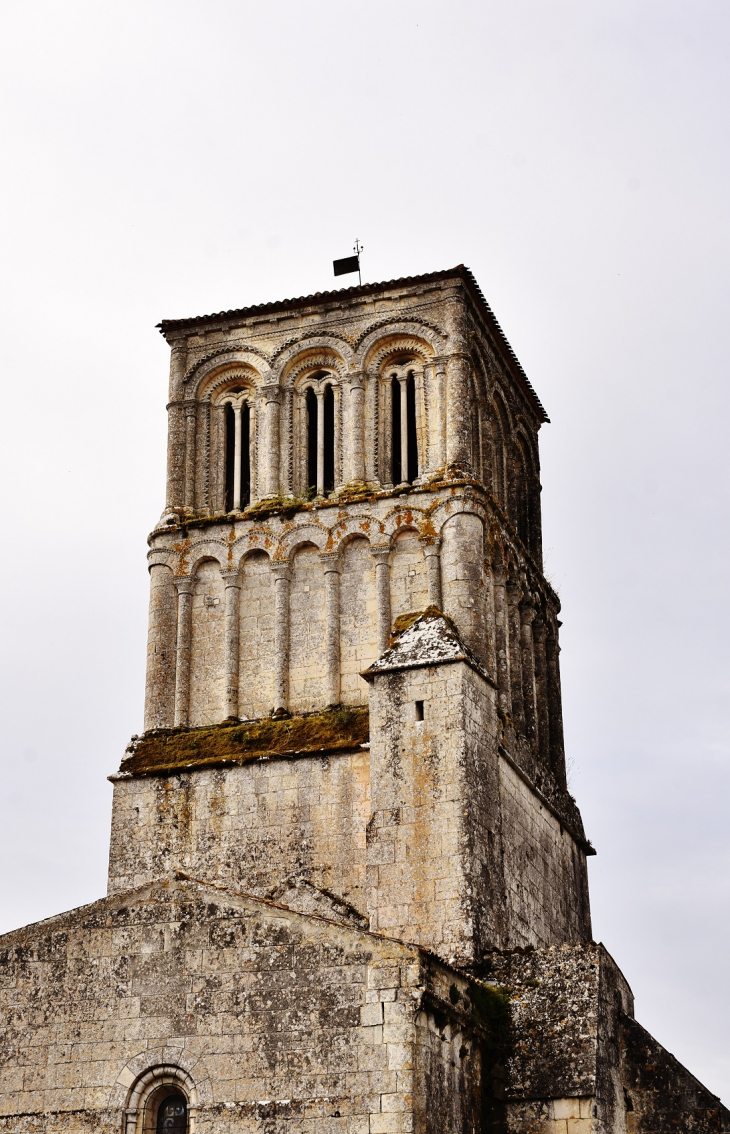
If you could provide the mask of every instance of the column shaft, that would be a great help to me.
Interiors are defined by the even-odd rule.
[[[290,572],[288,564],[274,563],[271,568],[275,578],[275,664],[274,687],[274,711],[288,711],[289,662],[290,636]]]
[[[266,399],[266,438],[265,442],[266,454],[266,464],[265,491],[267,495],[277,495],[279,491],[279,460],[280,456],[279,415],[281,390],[279,386],[271,385],[264,388],[263,392]]]
[[[521,622],[519,603],[521,597],[519,589],[511,580],[507,585],[508,641],[509,657],[510,691],[512,706],[512,713],[515,725],[518,731],[525,732],[525,720],[522,675]]]
[[[190,664],[191,645],[193,580],[188,577],[174,580],[178,593],[177,629],[176,654],[175,697],[174,726],[187,726],[189,722]]]
[[[547,688],[546,653],[546,638],[545,623],[541,617],[537,616],[533,622],[532,631],[534,654],[536,713],[538,731],[539,751],[541,757],[549,766],[550,762],[550,721]]]
[[[364,455],[364,389],[360,375],[351,377],[349,402],[350,416],[349,450],[350,454],[348,479],[352,481],[362,481],[366,479]]]
[[[524,710],[527,737],[536,748],[539,743],[538,726],[536,704],[534,644],[532,630],[532,624],[535,614],[534,607],[530,601],[526,599],[520,607],[521,628],[522,666]]]
[[[493,567],[493,591],[495,634],[495,657],[500,706],[505,714],[512,714],[512,702],[510,690],[509,620],[506,589],[506,578],[503,566],[499,564]]]
[[[225,589],[225,667],[226,677],[225,700],[225,717],[238,718],[239,706],[239,617],[241,579],[237,571],[223,573]]]
[[[437,467],[442,468],[447,463],[447,442],[446,438],[447,422],[446,386],[445,361],[440,358],[436,364],[436,379],[438,403],[438,422]]]
[[[424,544],[424,554],[426,561],[429,605],[442,609],[442,592],[440,555],[441,537],[431,539]]]
[[[185,437],[185,480],[184,499],[185,507],[193,510],[195,503],[195,456],[196,434],[196,416],[197,408],[194,404],[185,407],[186,428]]]
[[[447,464],[465,467],[470,466],[471,432],[469,387],[470,360],[464,355],[457,355],[449,358],[447,368],[448,377],[447,400]]]
[[[546,645],[546,676],[548,693],[550,724],[550,763],[558,782],[565,787],[566,780],[560,675],[559,662],[559,654],[558,627],[549,621]]]
[[[327,705],[338,705],[340,701],[340,577],[341,565],[339,555],[324,554],[319,557],[323,565],[325,590],[325,644],[326,666]]]
[[[376,547],[371,547],[371,552],[376,562],[376,591],[377,613],[377,647],[379,656],[390,647],[391,623],[389,557],[390,551],[389,547]]]

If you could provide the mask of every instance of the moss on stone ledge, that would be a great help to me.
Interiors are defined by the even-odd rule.
[[[155,730],[133,739],[121,764],[120,773],[134,775],[167,774],[223,764],[244,763],[264,757],[335,751],[356,747],[369,740],[369,713],[367,708],[338,707],[332,710],[277,719],[269,718],[248,722],[227,722],[214,726],[195,728]]]

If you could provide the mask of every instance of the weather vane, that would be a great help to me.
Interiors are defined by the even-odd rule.
[[[334,275],[336,276],[358,272],[359,284],[362,285],[360,262],[360,253],[364,250],[357,237],[353,249],[356,255],[334,260],[333,263]]]

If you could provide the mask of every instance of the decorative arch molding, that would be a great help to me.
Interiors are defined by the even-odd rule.
[[[489,521],[489,517],[486,507],[479,501],[469,496],[460,496],[439,502],[430,515],[431,520],[436,531],[440,534],[448,521],[454,517],[462,514],[475,515],[484,523],[486,529]]]
[[[265,383],[270,369],[270,364],[266,354],[253,347],[247,347],[239,350],[227,348],[214,352],[195,363],[183,380],[186,393],[186,400],[200,400],[200,391],[204,381],[217,371],[238,366],[249,368],[256,377],[257,386]]]
[[[291,561],[297,549],[301,544],[308,543],[314,544],[320,551],[330,550],[329,544],[331,533],[325,526],[314,522],[309,522],[304,524],[298,525],[285,534],[280,541],[274,559],[278,561]]]
[[[354,538],[366,538],[370,543],[374,542],[382,544],[385,531],[385,525],[374,517],[363,514],[351,515],[335,524],[331,530],[330,537],[334,550],[340,551]]]
[[[446,333],[434,323],[418,318],[414,318],[407,321],[394,323],[392,319],[384,318],[368,326],[361,334],[355,343],[355,359],[362,359],[372,343],[382,336],[380,332],[387,328],[390,332],[420,335],[428,340],[437,352],[445,350],[448,337]]]
[[[369,333],[361,340],[354,357],[354,365],[361,370],[379,370],[383,362],[389,355],[399,352],[413,352],[426,362],[446,351],[446,340],[440,333],[421,323],[410,322],[387,322]]]
[[[214,538],[210,538],[206,540],[194,543],[183,552],[188,569],[180,573],[190,577],[194,581],[200,564],[206,560],[212,560],[217,562],[220,570],[226,570],[228,555],[228,545],[225,541]]]
[[[111,1090],[108,1102],[109,1109],[116,1110],[134,1107],[132,1100],[141,1098],[150,1083],[162,1072],[177,1076],[191,1104],[198,1107],[211,1105],[214,1100],[210,1076],[203,1056],[183,1048],[168,1046],[163,1048],[142,1051],[127,1062],[117,1076]]]
[[[255,528],[239,537],[232,543],[231,548],[234,560],[237,564],[240,571],[244,561],[252,552],[264,552],[271,561],[274,551],[278,546],[278,542],[269,531],[263,528]]]
[[[314,372],[323,370],[334,371],[337,379],[341,382],[346,370],[344,362],[340,357],[327,350],[320,350],[296,359],[287,370],[281,384],[285,388],[300,387],[306,382],[306,378],[309,372]]]
[[[148,570],[154,566],[168,566],[172,571],[178,559],[177,553],[171,550],[159,547],[161,548],[153,548],[147,553],[148,566]]]
[[[334,331],[329,331],[327,335],[323,335],[320,330],[311,330],[290,338],[275,351],[270,360],[272,368],[276,363],[278,369],[283,369],[288,361],[298,353],[316,346],[326,346],[343,357],[347,365],[351,363],[353,352],[352,339],[347,336]]]
[[[529,465],[526,471],[529,475],[534,477],[536,474],[536,460],[533,446],[527,430],[518,424],[514,434],[514,440],[516,445],[523,448]]]
[[[390,543],[403,531],[408,530],[416,531],[419,535],[430,534],[430,518],[426,509],[408,507],[406,508],[395,508],[388,513],[383,522],[383,530]]]
[[[197,399],[199,403],[215,402],[223,388],[230,383],[241,383],[256,392],[261,384],[261,375],[252,367],[246,364],[235,364],[202,379],[198,387],[198,395]]]
[[[292,381],[292,370],[302,371],[298,364],[300,359],[305,367],[311,364],[309,360],[312,356],[321,355],[326,356],[330,361],[324,364],[334,368],[343,375],[352,363],[352,349],[350,344],[345,340],[330,334],[326,335],[319,334],[298,338],[289,345],[281,349],[272,365],[280,379],[280,385],[290,385]]]
[[[505,442],[513,430],[513,422],[508,400],[501,386],[496,382],[491,390],[490,405],[499,416],[499,423],[502,429]]]

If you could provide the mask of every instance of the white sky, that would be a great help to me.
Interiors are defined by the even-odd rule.
[[[599,854],[590,864],[594,933],[614,955],[636,993],[638,1019],[706,1084],[730,1103],[729,840],[730,736],[727,585],[728,525],[728,158],[730,7],[725,0],[496,0],[307,2],[6,0],[0,20],[3,404],[2,760],[0,930],[96,899],[104,893],[112,772],[141,721],[147,608],[146,535],[163,507],[167,350],[154,325],[162,318],[199,314],[335,287],[330,262],[362,239],[367,282],[469,264],[554,422],[541,431],[546,566],[562,597],[564,710],[572,786]]]

